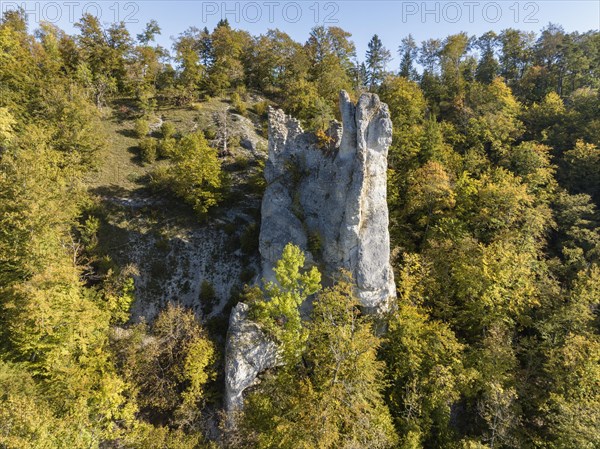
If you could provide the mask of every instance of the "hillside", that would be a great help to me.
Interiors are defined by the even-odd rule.
[[[98,235],[98,252],[107,256],[103,263],[116,263],[120,270],[128,266],[135,274],[135,301],[132,307],[132,320],[142,317],[151,320],[168,301],[184,304],[206,318],[219,315],[230,299],[241,291],[241,287],[252,280],[258,272],[257,253],[261,189],[251,184],[261,177],[266,153],[266,141],[261,135],[265,118],[250,112],[247,118],[233,112],[229,102],[216,98],[190,107],[159,108],[154,114],[151,134],[159,136],[161,123],[172,123],[179,135],[200,131],[210,136],[215,136],[219,117],[226,113],[229,136],[229,149],[221,158],[227,181],[225,200],[201,220],[181,201],[151,187],[150,178],[157,167],[168,164],[168,160],[160,159],[152,163],[142,163],[134,129],[136,114],[124,105],[105,111],[103,123],[108,140],[105,152],[99,156],[100,166],[87,177],[88,190],[100,200],[97,216],[102,220]],[[248,106],[265,100],[256,97]],[[215,138],[211,143],[216,147],[218,143]]]

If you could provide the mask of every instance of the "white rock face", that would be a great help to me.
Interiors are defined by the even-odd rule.
[[[363,306],[370,312],[386,311],[396,294],[390,259],[387,204],[386,199],[387,155],[392,136],[392,126],[387,105],[381,102],[376,94],[363,94],[355,106],[345,91],[340,93],[341,124],[333,123],[327,134],[333,139],[326,149],[320,148],[314,135],[303,131],[298,121],[279,110],[269,110],[269,155],[265,170],[265,177],[268,183],[262,202],[262,218],[259,245],[262,262],[262,276],[269,281],[274,279],[272,268],[279,259],[285,246],[290,242],[297,245],[305,252],[308,263],[316,263],[320,268],[326,280],[343,268],[351,272],[357,285],[357,293]],[[228,411],[239,409],[243,403],[242,392],[254,383],[259,373],[277,364],[277,347],[265,337],[258,325],[247,319],[248,306],[241,303],[232,310],[226,353],[226,393],[225,404]]]
[[[292,242],[307,253],[307,259],[324,268],[325,277],[335,274],[342,268],[351,272],[357,284],[357,292],[363,306],[373,311],[388,309],[390,298],[395,297],[395,285],[389,259],[390,255],[386,190],[387,155],[392,136],[392,127],[387,106],[374,94],[362,94],[356,106],[352,103],[347,93],[340,93],[341,128],[335,122],[328,134],[333,137],[333,144],[325,150],[319,148],[312,134],[304,133],[298,121],[277,110],[270,111],[269,124],[269,157],[264,171],[268,184],[262,202],[262,219],[260,237],[260,249],[263,275],[270,280],[273,266],[280,257],[286,244]]]
[[[231,411],[239,409],[243,404],[242,394],[244,390],[255,384],[258,374],[278,364],[278,356],[277,347],[274,342],[268,339],[257,324],[247,319],[248,311],[248,304],[240,303],[233,309],[230,317],[226,351],[225,406],[226,410]]]

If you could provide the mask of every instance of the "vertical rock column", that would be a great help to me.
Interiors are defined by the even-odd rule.
[[[387,105],[381,102],[376,94],[362,94],[355,106],[346,92],[341,91],[339,102],[342,124],[334,123],[328,133],[333,140],[328,148],[322,148],[314,135],[303,131],[298,121],[279,110],[269,110],[269,156],[265,170],[267,185],[262,203],[262,218],[259,245],[262,262],[262,276],[270,281],[274,278],[272,269],[288,243],[296,243],[306,254],[308,263],[318,264],[325,280],[333,278],[340,269],[348,270],[354,277],[358,297],[367,311],[376,312],[387,310],[395,296],[395,284],[389,259],[390,255],[386,193],[387,185],[387,155],[392,136],[392,126]],[[247,305],[239,304],[233,311],[230,320],[226,358],[226,408],[231,411],[242,406],[242,391],[254,383],[257,375],[277,363],[276,348],[267,340],[258,326],[247,319]]]
[[[389,299],[395,297],[395,285],[389,260],[390,256],[386,192],[387,186],[387,155],[392,136],[392,127],[387,106],[374,94],[363,94],[354,106],[348,94],[342,91],[340,95],[340,109],[342,120],[341,138],[332,150],[320,150],[313,134],[303,132],[298,121],[277,110],[272,110],[269,117],[269,159],[264,173],[268,184],[263,198],[260,240],[260,251],[263,264],[263,275],[270,279],[273,265],[279,258],[286,244],[292,242],[308,253],[308,259],[323,268],[325,277],[332,276],[342,268],[351,272],[357,285],[357,293],[364,307],[376,310],[387,308]],[[336,135],[339,125],[333,123],[330,135]]]

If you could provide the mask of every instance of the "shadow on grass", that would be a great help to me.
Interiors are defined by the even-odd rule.
[[[123,136],[128,138],[137,139],[137,135],[134,130],[125,128],[123,128],[118,130],[117,129],[117,133]]]
[[[121,186],[112,185],[110,186],[101,186],[90,189],[90,192],[95,195],[105,198],[127,197],[132,194],[131,190],[125,188]]]
[[[131,159],[130,160],[137,165],[141,167],[145,166],[144,162],[142,161],[140,149],[138,146],[131,146],[127,148],[127,152],[131,155]]]

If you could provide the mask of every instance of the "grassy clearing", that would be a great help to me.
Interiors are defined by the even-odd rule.
[[[103,124],[107,138],[107,145],[99,159],[101,163],[97,170],[88,176],[87,183],[91,192],[99,196],[102,200],[110,202],[113,218],[119,216],[132,222],[144,223],[157,230],[157,223],[177,222],[176,227],[198,226],[197,219],[186,205],[173,198],[164,198],[149,189],[149,175],[160,165],[170,164],[168,160],[159,160],[146,164],[140,159],[139,139],[134,132],[135,122],[138,117],[124,101],[113,110],[107,110]],[[250,200],[254,203],[261,190],[253,187],[257,179],[262,178],[261,164],[251,153],[241,147],[237,144],[230,145],[229,154],[222,156],[223,169],[226,174],[229,193],[225,194],[224,202],[209,215],[217,218],[235,203]],[[231,108],[229,102],[220,98],[213,98],[189,107],[160,107],[149,121],[152,125],[160,121],[173,124],[179,136],[198,131],[215,130],[215,115]],[[250,112],[248,117],[259,129],[263,123],[259,117]],[[238,125],[236,120],[231,119],[232,130]],[[160,132],[156,130],[151,135],[158,138]]]
[[[89,175],[87,182],[91,190],[101,187],[119,188],[130,192],[140,188],[140,182],[149,172],[151,168],[142,164],[139,156],[138,141],[133,130],[134,120],[121,122],[114,118],[110,118],[103,121],[107,138],[107,145],[100,157],[101,164],[95,172]]]

